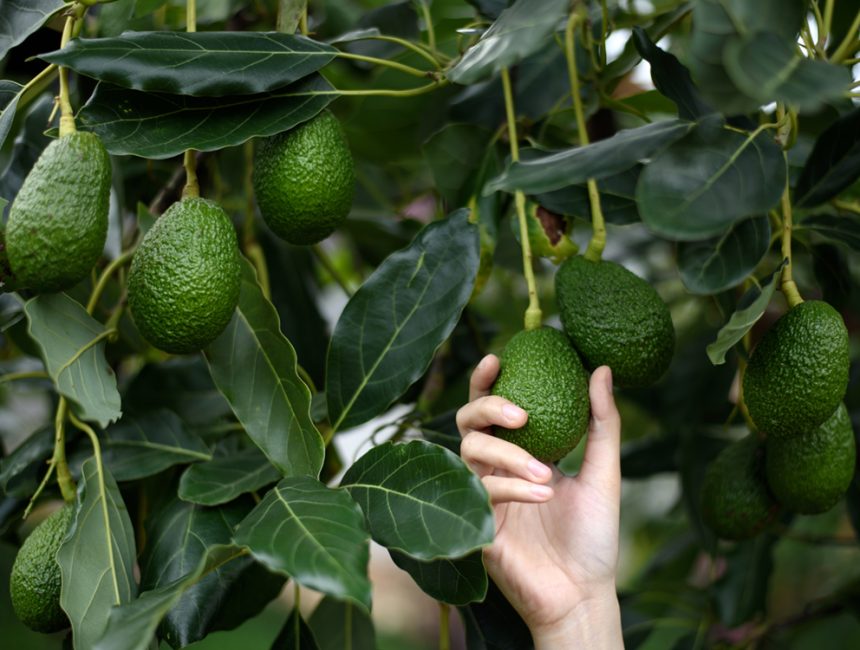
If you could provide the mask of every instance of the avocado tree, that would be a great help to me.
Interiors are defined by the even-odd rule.
[[[399,648],[374,633],[368,562],[372,539],[440,606],[439,647],[448,648],[454,607],[468,648],[528,648],[530,635],[483,569],[480,550],[493,541],[494,520],[485,489],[459,457],[455,410],[466,401],[469,374],[483,354],[500,352],[516,333],[549,325],[560,331],[610,290],[575,272],[574,264],[626,267],[647,286],[611,299],[613,325],[601,344],[619,368],[659,338],[658,364],[616,391],[624,425],[620,603],[628,648],[850,647],[860,643],[860,497],[855,432],[860,431],[860,111],[854,70],[860,63],[860,4],[855,0],[311,0],[9,0],[0,2],[0,209],[0,345],[0,618],[9,647],[181,648],[253,619],[291,583],[297,595],[261,648]],[[23,561],[45,584],[22,599],[12,563],[22,542],[39,522]],[[590,370],[594,365],[578,340],[606,324],[594,318],[568,333]],[[626,337],[654,326],[643,302],[672,316],[641,342]],[[298,603],[299,586],[324,596],[310,616]],[[582,443],[557,462],[564,472],[577,472]],[[368,430],[360,450],[344,444]]]

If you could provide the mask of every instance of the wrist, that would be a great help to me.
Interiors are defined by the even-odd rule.
[[[623,640],[619,604],[614,586],[581,601],[572,608],[567,615],[557,621],[533,628],[532,633],[535,650],[564,650],[570,648],[588,648],[592,650],[623,650]]]

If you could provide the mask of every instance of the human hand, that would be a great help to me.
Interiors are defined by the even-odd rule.
[[[564,476],[557,468],[545,466],[520,447],[491,435],[493,425],[515,428],[525,425],[527,413],[501,397],[489,395],[499,369],[499,359],[489,354],[477,367],[470,380],[470,401],[457,412],[457,425],[462,436],[461,457],[481,478],[490,495],[496,519],[496,537],[483,554],[488,572],[531,630],[536,648],[585,647],[595,649],[623,648],[615,584],[619,539],[620,475],[620,418],[613,399],[611,373],[608,367],[596,368],[590,380],[591,420],[581,472],[575,477]]]

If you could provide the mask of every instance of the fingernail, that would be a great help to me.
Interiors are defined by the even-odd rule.
[[[481,369],[485,367],[486,365],[487,358],[485,355],[485,357],[481,359],[477,365],[476,369]]]
[[[539,485],[535,485],[530,488],[532,494],[537,497],[543,499],[547,499],[551,497],[553,493],[552,488],[547,486]]]
[[[505,404],[502,408],[502,412],[505,418],[509,421],[513,422],[521,420],[526,413],[520,408],[514,405],[510,404]]]
[[[534,459],[532,459],[528,462],[527,466],[530,473],[537,478],[544,478],[550,474],[551,474],[551,469],[544,464]]]

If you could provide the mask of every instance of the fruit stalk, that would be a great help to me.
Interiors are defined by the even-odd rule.
[[[68,78],[68,70],[64,67],[59,67],[59,97],[60,116],[59,134],[61,138],[76,131],[73,109],[71,105]],[[84,5],[77,3],[72,8],[67,16],[61,38],[61,49],[65,47],[71,39],[75,24],[83,15],[86,10]]]
[[[781,199],[782,215],[782,231],[781,250],[783,258],[788,261],[782,272],[780,289],[783,292],[790,307],[794,307],[803,302],[803,300],[793,279],[792,274],[792,253],[791,248],[792,226],[792,210],[790,201],[788,184],[787,183]]]
[[[75,500],[76,487],[67,463],[65,451],[65,422],[68,412],[68,404],[65,397],[60,396],[55,419],[55,442],[52,463],[56,467],[58,485],[64,500],[67,503],[71,503]]]

